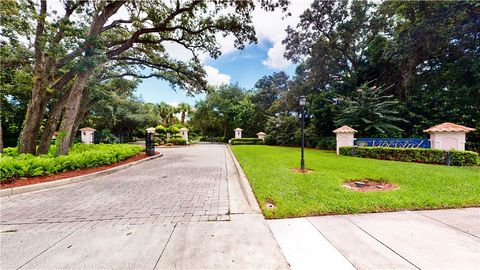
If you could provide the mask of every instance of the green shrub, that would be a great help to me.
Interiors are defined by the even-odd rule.
[[[233,138],[235,139],[231,139],[231,144],[234,145],[261,145],[265,144],[263,140],[258,138]]]
[[[399,148],[377,147],[340,147],[340,155],[387,160],[424,163],[433,164],[447,164],[450,155],[450,165],[461,166],[474,166],[478,164],[478,153],[467,151],[445,151],[437,149],[409,148]]]
[[[169,143],[175,145],[187,145],[187,141],[185,139],[181,138],[172,138],[168,140],[167,139],[167,144]]]
[[[161,134],[166,134],[167,130],[163,125],[157,125],[155,128],[156,133]]]
[[[316,139],[315,143],[315,147],[319,149],[328,150],[335,150],[336,148],[336,137],[320,137]]]
[[[19,155],[18,152],[17,148],[15,147],[8,147],[3,149],[3,153],[0,155],[5,156],[15,157]]]
[[[76,144],[71,149],[68,155],[55,157],[52,155],[34,156],[30,154],[22,154],[15,156],[10,156],[2,155],[0,158],[0,181],[15,177],[24,177],[45,175],[49,175],[53,173],[110,164],[120,161],[135,155],[142,151],[143,147],[134,145],[124,144],[96,144]]]

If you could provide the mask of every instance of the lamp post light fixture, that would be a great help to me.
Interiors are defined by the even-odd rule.
[[[301,108],[301,169],[302,173],[305,169],[304,160],[304,131],[305,113],[306,97],[302,95],[299,99],[299,104]]]

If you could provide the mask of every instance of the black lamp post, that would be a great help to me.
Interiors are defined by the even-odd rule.
[[[299,99],[299,104],[301,108],[301,171],[303,171],[305,170],[304,161],[304,128],[305,112],[306,98],[305,96],[301,96]]]

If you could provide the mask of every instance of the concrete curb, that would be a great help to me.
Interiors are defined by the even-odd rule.
[[[66,185],[68,184],[81,182],[91,180],[95,178],[111,174],[138,164],[158,158],[162,157],[163,154],[153,156],[149,157],[136,161],[105,170],[84,175],[53,181],[35,184],[17,187],[14,187],[0,190],[0,197],[6,197],[34,191],[52,188]]]
[[[251,206],[252,210],[253,210],[261,214],[262,212],[257,201],[250,184],[238,161],[233,153],[229,144],[227,144],[227,149],[228,149],[231,156],[234,164],[239,176],[239,183],[249,205]]]

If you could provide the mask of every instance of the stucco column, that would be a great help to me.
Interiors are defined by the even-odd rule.
[[[266,135],[266,133],[262,132],[258,132],[260,133],[257,133],[258,138],[264,140],[264,139]]]
[[[235,128],[237,129],[234,129],[235,133],[235,138],[242,138],[242,133],[243,129],[239,128]]]
[[[336,135],[336,152],[338,156],[340,147],[349,146],[354,146],[354,142],[355,138],[354,137],[354,133],[358,131],[355,130],[345,125],[333,131]]]
[[[93,144],[94,142],[94,133],[96,130],[94,129],[89,127],[85,127],[85,128],[78,129],[81,131],[81,139],[83,143],[88,144]]]
[[[189,129],[188,129],[184,127],[180,129],[180,133],[184,140],[185,139],[188,143],[188,133]]]
[[[446,122],[435,126],[423,131],[430,134],[431,149],[450,150],[465,150],[466,138],[466,133],[473,131],[476,129]]]

